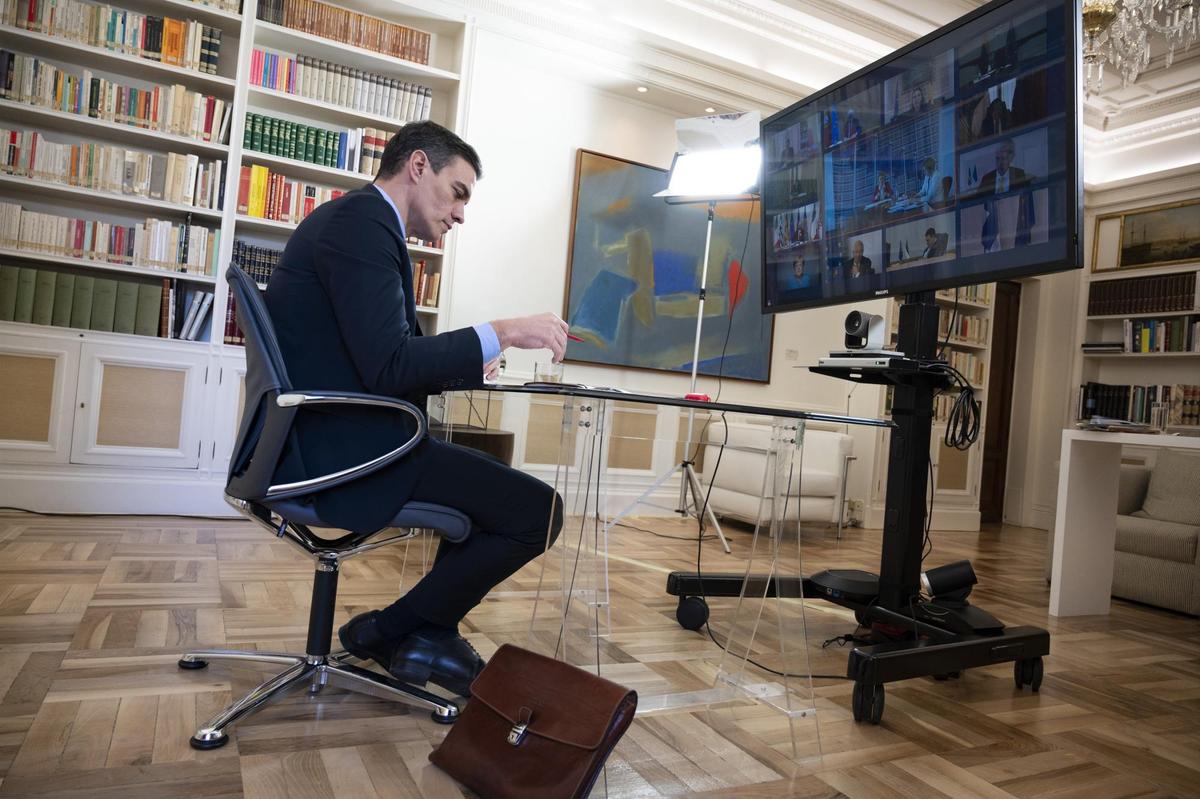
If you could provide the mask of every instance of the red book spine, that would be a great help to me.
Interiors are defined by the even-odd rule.
[[[248,214],[251,166],[240,166],[237,199],[237,214]]]

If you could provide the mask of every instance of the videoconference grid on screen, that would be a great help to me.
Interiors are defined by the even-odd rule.
[[[1068,266],[1076,200],[1071,119],[1075,94],[1067,86],[1069,37],[1063,0],[1011,0],[814,100],[781,112],[764,123],[764,310],[769,312],[852,301],[884,293],[902,293],[913,288],[976,282],[971,276],[1057,261]]]

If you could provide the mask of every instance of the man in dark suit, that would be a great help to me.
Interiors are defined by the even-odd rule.
[[[846,265],[846,272],[848,277],[853,278],[857,278],[874,274],[871,259],[864,254],[864,246],[861,240],[855,240],[852,245],[852,255]]]
[[[931,258],[941,256],[945,254],[945,244],[937,232],[934,227],[929,227],[925,232],[924,237],[926,246],[921,255],[921,258]]]
[[[557,362],[565,352],[567,325],[552,314],[497,321],[424,337],[416,314],[407,236],[434,241],[464,220],[465,207],[481,170],[478,154],[455,134],[430,121],[405,125],[388,143],[375,181],[317,208],[295,229],[269,282],[266,299],[290,378],[297,388],[363,392],[407,398],[423,409],[427,393],[480,386],[484,378],[495,375],[503,348],[549,349]],[[484,663],[457,632],[458,622],[494,587],[552,544],[562,525],[561,500],[550,486],[478,452],[427,438],[396,464],[347,485],[311,497],[322,519],[354,532],[384,528],[399,508],[411,500],[454,507],[469,516],[478,530],[460,545],[442,543],[433,567],[410,591],[389,607],[357,615],[338,631],[342,644],[355,656],[375,659],[399,680],[422,685],[429,680],[463,696]],[[387,452],[412,435],[412,422],[393,412],[351,419],[316,410],[298,415],[296,440],[283,457],[278,480],[332,473]]]
[[[1027,186],[1033,178],[1022,169],[1012,165],[1015,155],[1015,146],[1012,139],[1004,139],[999,145],[995,155],[996,168],[986,173],[982,178],[976,190],[978,194],[984,195],[1001,194]]]

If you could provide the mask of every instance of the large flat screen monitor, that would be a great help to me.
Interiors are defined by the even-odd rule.
[[[1078,14],[1074,0],[997,0],[765,120],[761,128],[764,274],[763,311],[776,312],[1052,272],[1081,266],[1079,232],[1082,196],[1078,140],[1079,108],[1077,40]]]

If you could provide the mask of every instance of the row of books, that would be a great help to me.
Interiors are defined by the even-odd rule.
[[[993,284],[977,284],[965,286],[950,290],[938,291],[937,298],[952,301],[957,297],[959,300],[990,305],[992,300]]]
[[[988,341],[989,327],[990,323],[988,319],[978,316],[963,314],[955,314],[951,309],[941,308],[939,315],[939,339],[946,339],[948,335],[951,340],[962,340],[981,345],[986,345]]]
[[[428,64],[431,40],[430,33],[314,0],[264,0],[257,6],[257,18],[264,21],[421,64]]]
[[[265,285],[269,280],[272,272],[282,256],[282,250],[251,244],[241,239],[235,239],[231,261],[252,277],[257,283]]]
[[[1103,315],[1136,314],[1187,311],[1200,308],[1197,293],[1197,272],[1191,272],[1122,279],[1096,280],[1089,283],[1087,313],[1094,316]]]
[[[253,217],[288,223],[299,223],[319,205],[342,195],[345,191],[290,178],[259,165],[248,166],[243,165],[240,172],[237,213]]]
[[[235,295],[231,294],[227,297],[226,315],[223,336],[223,343],[229,345],[237,345],[244,346],[245,342],[245,337],[243,332],[237,322]]]
[[[166,202],[219,210],[223,204],[225,165],[223,160],[201,160],[196,154],[154,153],[94,142],[59,143],[48,140],[41,132],[0,128],[0,170],[7,174],[116,194],[141,197]]]
[[[986,365],[985,360],[973,353],[960,351],[949,351],[944,354],[946,359],[951,366],[956,369],[974,386],[978,388],[984,385],[986,377],[985,370]]]
[[[1151,319],[1123,319],[1124,337],[1124,351],[1136,353],[1189,352],[1200,352],[1200,317],[1185,316],[1159,320]]]
[[[281,52],[255,47],[252,53],[249,80],[251,84],[332,104],[359,111],[388,117],[403,122],[422,121],[430,118],[433,92],[429,87],[307,56]]]
[[[0,17],[6,24],[44,34],[208,74],[217,74],[222,31],[196,21],[149,15],[107,5],[101,5],[81,0],[0,0]]]
[[[190,214],[184,223],[150,218],[139,224],[131,225],[56,215],[27,210],[15,203],[0,202],[0,247],[103,262],[205,275],[215,275],[220,245],[220,231],[192,224]]]
[[[0,320],[156,337],[195,339],[203,326],[213,295],[200,289],[191,289],[188,299],[190,315],[178,314],[179,326],[173,326],[176,293],[183,297],[186,287],[177,287],[174,280],[167,279],[157,282],[120,280],[37,268],[0,265]]]
[[[325,166],[371,175],[375,174],[391,132],[372,128],[359,128],[346,131],[328,130],[286,120],[248,112],[244,131],[243,148]]]
[[[434,271],[429,268],[427,261],[423,260],[418,260],[413,267],[414,300],[416,305],[424,307],[436,307],[438,303],[441,276],[439,271]]]
[[[1146,424],[1150,423],[1151,407],[1155,402],[1164,402],[1167,407],[1167,424],[1173,426],[1200,426],[1200,385],[1194,384],[1131,385],[1118,385],[1089,382],[1079,387],[1078,406],[1078,419],[1089,419],[1097,415]]]
[[[189,90],[181,84],[170,86],[157,85],[148,89],[97,77],[87,68],[76,74],[43,59],[0,49],[0,97],[17,102],[209,142],[226,142],[233,106],[216,97]]]

